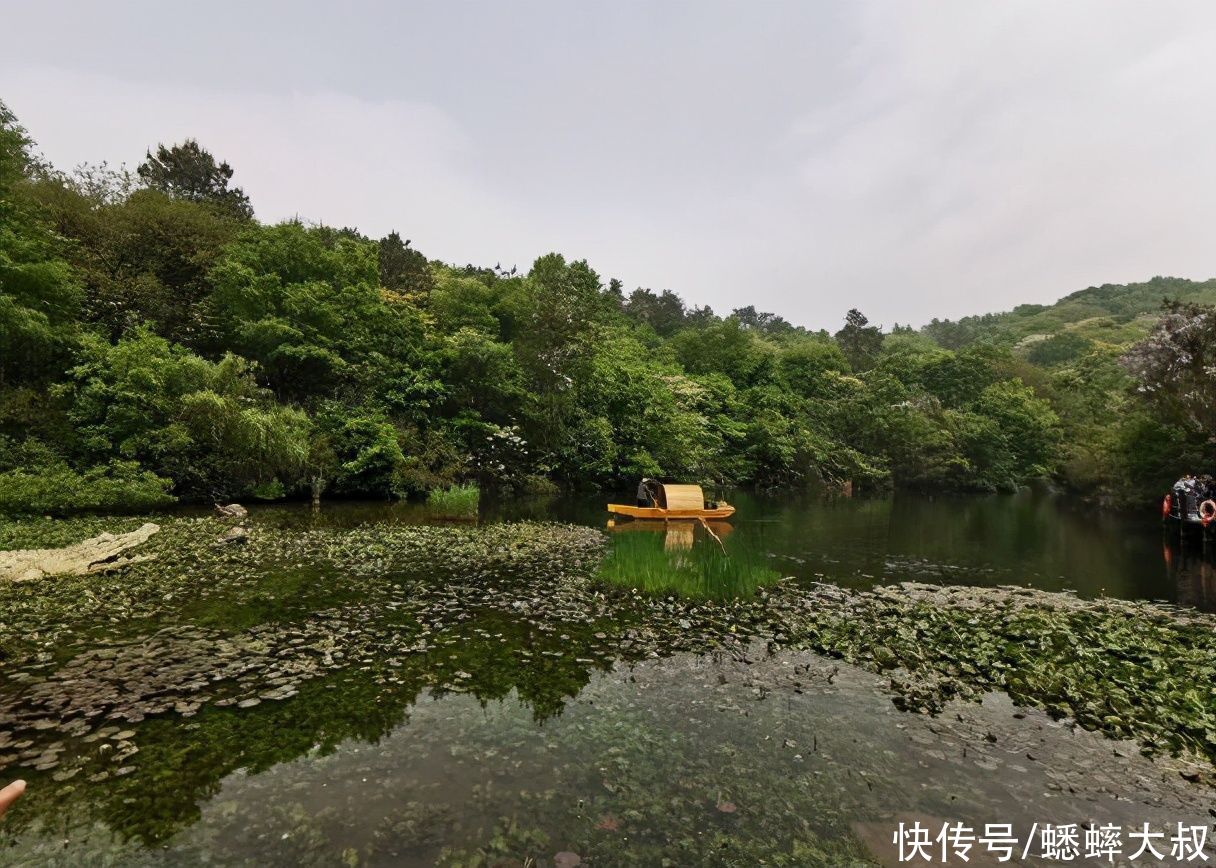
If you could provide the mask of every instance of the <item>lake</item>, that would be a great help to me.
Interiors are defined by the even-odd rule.
[[[618,577],[654,574],[653,596],[678,592],[706,599],[702,613],[731,612],[728,601],[782,577],[860,588],[905,581],[983,586],[1016,585],[1211,608],[1214,587],[1204,554],[1165,536],[1154,516],[1095,511],[1034,491],[1011,496],[854,498],[730,496],[740,513],[728,526],[664,528],[622,523],[608,529],[603,496],[485,503],[480,527],[455,522],[429,528],[425,507],[337,502],[316,513],[301,505],[255,507],[248,546],[217,549],[211,541],[223,524],[190,511],[164,522],[174,546],[123,574],[83,577],[50,606],[32,589],[16,589],[0,603],[1,620],[22,633],[0,679],[0,780],[26,776],[31,790],[0,825],[0,864],[237,865],[833,865],[895,863],[891,836],[897,822],[1011,823],[1028,830],[1035,821],[1168,824],[1204,814],[1211,791],[1182,777],[1172,759],[1141,756],[1135,743],[1112,741],[993,692],[977,703],[952,700],[937,717],[896,710],[887,678],[840,661],[733,636],[700,652],[656,639],[645,619],[583,577],[598,558],[598,534],[525,523],[553,520],[608,531],[607,559]],[[683,571],[689,583],[662,587],[664,575]]]
[[[1199,541],[1166,534],[1153,511],[1115,511],[1041,491],[1028,490],[1012,495],[921,495],[905,493],[883,498],[768,495],[732,491],[729,500],[739,509],[720,536],[733,557],[764,561],[782,575],[864,589],[880,582],[910,581],[981,586],[1017,584],[1053,591],[1072,591],[1088,599],[1101,596],[1165,601],[1216,612],[1216,574]],[[483,521],[553,520],[607,528],[606,502],[633,503],[632,492],[583,496],[521,499],[483,505]],[[340,525],[369,521],[414,522],[427,520],[426,508],[415,504],[347,503],[325,508],[318,517],[299,507],[265,507],[266,518],[291,526],[330,522]],[[714,544],[701,527],[618,521],[612,534],[639,533],[663,538],[669,547],[683,545],[676,537],[692,532],[699,544]]]

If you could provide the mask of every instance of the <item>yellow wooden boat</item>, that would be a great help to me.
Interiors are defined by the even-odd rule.
[[[652,507],[641,507],[623,504],[607,504],[607,510],[611,513],[636,519],[651,520],[721,520],[731,517],[735,512],[735,508],[724,501],[718,501],[714,508],[708,508],[701,487],[697,485],[679,485],[655,483],[658,487],[657,505]]]

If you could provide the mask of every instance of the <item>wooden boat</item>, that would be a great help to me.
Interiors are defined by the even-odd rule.
[[[715,508],[706,508],[706,502],[701,487],[697,485],[688,485],[658,484],[658,506],[644,507],[621,504],[608,504],[607,510],[616,515],[645,520],[720,520],[727,519],[735,513],[735,508],[724,501],[719,501]]]

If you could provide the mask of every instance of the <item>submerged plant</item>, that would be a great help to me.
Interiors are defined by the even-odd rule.
[[[1156,606],[1018,589],[901,585],[865,591],[779,580],[764,558],[728,537],[721,547],[689,525],[660,535],[637,527],[610,540],[593,528],[548,523],[418,526],[391,522],[283,527],[252,521],[246,546],[216,546],[224,521],[180,514],[156,517],[163,530],[147,543],[155,559],[114,572],[0,586],[0,772],[29,778],[32,790],[5,820],[0,848],[20,839],[23,855],[61,850],[63,835],[44,837],[46,817],[74,817],[73,847],[97,847],[72,864],[102,862],[115,842],[81,835],[108,827],[148,855],[209,812],[228,810],[212,795],[239,779],[273,793],[284,781],[258,773],[307,757],[306,767],[348,741],[353,763],[375,762],[381,747],[359,757],[359,743],[377,745],[413,715],[424,731],[431,700],[467,693],[492,716],[443,713],[445,720],[487,720],[492,742],[476,763],[491,763],[502,744],[547,747],[555,732],[567,732],[563,784],[516,791],[496,783],[478,790],[487,809],[455,839],[433,799],[405,809],[384,838],[390,851],[415,839],[451,864],[485,864],[508,858],[555,860],[554,853],[590,854],[600,864],[656,864],[675,850],[682,864],[806,864],[855,864],[864,861],[846,835],[849,813],[818,805],[814,775],[797,774],[809,733],[782,733],[781,776],[750,786],[756,753],[787,717],[761,718],[767,688],[706,703],[742,713],[750,723],[708,752],[703,749],[712,728],[686,732],[687,716],[651,719],[599,713],[618,678],[598,674],[645,661],[684,652],[734,658],[754,642],[780,666],[807,650],[884,674],[899,708],[940,713],[952,699],[977,699],[992,690],[1115,737],[1137,739],[1147,753],[1177,752],[1216,762],[1216,635],[1213,617]],[[90,516],[63,520],[37,518],[0,524],[0,547],[54,547],[141,521]],[[306,831],[286,808],[271,819],[289,833],[292,864],[334,863],[322,831]],[[700,662],[690,662],[695,699],[712,696]],[[445,761],[470,756],[464,734],[443,745]],[[490,830],[498,815],[521,817],[518,829]],[[378,774],[406,781],[412,768],[393,763]],[[496,720],[511,726],[499,740]]]
[[[599,577],[610,583],[654,594],[676,593],[687,598],[721,600],[752,596],[758,588],[776,582],[781,575],[768,567],[757,553],[735,544],[728,550],[710,541],[695,541],[692,527],[687,535],[636,533],[622,534],[616,537],[599,570]]]

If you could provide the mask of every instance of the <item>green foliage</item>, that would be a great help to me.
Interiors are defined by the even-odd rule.
[[[316,396],[335,395],[342,387],[384,385],[394,391],[384,397],[404,403],[414,398],[411,355],[420,342],[422,325],[418,310],[404,299],[383,292],[378,285],[377,245],[352,234],[290,222],[272,226],[251,228],[232,244],[211,272],[213,309],[225,347],[259,363],[266,381],[279,397],[306,402]]]
[[[778,360],[779,376],[783,385],[805,398],[826,398],[830,392],[830,375],[846,373],[849,369],[849,363],[837,345],[828,341],[804,340],[782,347]]]
[[[1145,284],[1092,288],[1053,304],[884,333],[853,309],[836,335],[810,332],[749,304],[722,318],[675,295],[603,281],[587,263],[554,253],[539,257],[527,272],[433,263],[395,231],[376,242],[351,229],[253,221],[243,192],[230,186],[232,171],[192,141],[151,154],[134,178],[100,165],[65,175],[31,160],[29,138],[5,109],[0,127],[0,435],[51,442],[72,468],[107,467],[112,461],[136,461],[189,498],[324,491],[389,497],[419,494],[472,478],[483,487],[518,491],[544,485],[615,486],[642,476],[768,487],[853,483],[853,487],[1006,490],[1047,475],[1090,493],[1142,494],[1188,462],[1216,459],[1205,439],[1214,422],[1210,413],[1206,313],[1173,309],[1174,332],[1154,331],[1156,299],[1169,292],[1193,301],[1216,300],[1216,284],[1158,278]],[[1184,378],[1171,379],[1170,347],[1193,361]],[[1149,337],[1134,353],[1127,371],[1115,362],[1133,341]]]
[[[835,336],[836,341],[854,369],[860,371],[868,369],[873,363],[883,344],[882,334],[878,327],[870,326],[867,318],[858,309],[851,309],[846,316],[846,324]]]
[[[1009,312],[962,318],[956,322],[934,320],[922,330],[940,345],[950,349],[958,349],[978,341],[992,341],[1012,345],[1034,336],[1052,336],[1065,332],[1072,332],[1083,338],[1121,344],[1131,343],[1147,334],[1157,317],[1164,299],[1169,298],[1202,304],[1216,304],[1216,279],[1200,282],[1177,278],[1155,277],[1148,282],[1092,287],[1073,293],[1052,305],[1022,305]]]
[[[387,289],[402,293],[427,293],[433,286],[433,280],[426,257],[420,252],[410,247],[410,240],[403,241],[397,231],[392,231],[378,242],[378,260],[380,284]]]
[[[724,320],[715,320],[698,328],[683,330],[672,339],[672,346],[681,364],[692,374],[723,373],[737,386],[742,388],[762,382],[770,377],[776,364],[776,348],[743,325],[741,321],[732,316]]]
[[[147,323],[167,339],[200,349],[215,341],[207,303],[212,288],[207,274],[225,246],[234,239],[244,223],[227,214],[190,200],[174,198],[156,190],[140,189],[128,194],[97,192],[87,195],[70,179],[65,183],[47,179],[32,189],[58,233],[72,241],[65,253],[84,287],[83,318],[115,339],[128,329]]]
[[[93,336],[83,342],[77,367],[60,390],[71,405],[68,415],[77,430],[79,452],[98,462],[114,456],[137,461],[160,475],[173,479],[181,493],[197,497],[225,497],[239,495],[276,478],[291,486],[301,478],[307,456],[311,422],[301,411],[272,402],[270,395],[256,385],[250,363],[232,354],[212,363],[141,328],[113,345]]]
[[[375,410],[351,411],[335,403],[327,407],[318,417],[329,447],[332,451],[334,467],[332,474],[335,490],[345,493],[365,493],[383,496],[400,495],[406,492],[402,477],[406,461],[397,429],[383,414]]]
[[[1074,361],[1092,349],[1094,345],[1093,341],[1073,331],[1067,331],[1051,336],[1032,344],[1027,354],[1028,360],[1037,365],[1049,367]]]
[[[206,204],[233,216],[249,219],[253,212],[248,198],[240,188],[228,186],[234,172],[227,162],[217,163],[213,156],[191,138],[181,144],[170,147],[158,145],[155,156],[149,151],[144,162],[137,169],[138,176],[149,188],[160,191],[172,197]]]
[[[499,333],[499,321],[495,314],[496,293],[494,288],[473,277],[457,275],[445,271],[431,292],[427,301],[427,308],[434,317],[437,325],[442,332],[451,334],[467,328],[495,339]]]
[[[648,325],[657,334],[663,337],[669,337],[686,324],[687,314],[683,300],[670,290],[665,290],[660,294],[655,294],[652,290],[638,288],[631,295],[623,307],[625,314],[638,325]]]
[[[56,368],[74,341],[81,294],[69,264],[62,258],[62,245],[27,192],[26,177],[32,170],[29,138],[5,105],[0,101],[0,387],[13,383],[39,382]]]
[[[676,594],[691,599],[727,600],[750,597],[760,588],[777,582],[781,575],[765,563],[764,556],[732,543],[724,551],[703,530],[688,523],[683,528],[677,523],[663,533],[635,532],[617,534],[599,569],[598,577],[607,583],[656,595]]]
[[[78,471],[44,445],[31,440],[15,447],[0,442],[0,513],[61,514],[78,510],[105,510],[111,512],[142,511],[154,509],[172,503],[174,499],[168,492],[171,482],[141,468],[137,462],[114,460]]]
[[[430,491],[427,498],[427,505],[434,515],[446,518],[477,518],[480,495],[478,486],[471,484],[449,486],[441,489],[437,488]]]

